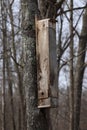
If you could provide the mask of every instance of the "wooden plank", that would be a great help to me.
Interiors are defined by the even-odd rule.
[[[38,102],[38,108],[44,108],[51,107],[51,98],[47,98],[45,99],[39,99]]]
[[[37,74],[38,90],[38,98],[41,99],[46,98],[48,97],[49,81],[49,50],[48,52],[49,46],[48,47],[49,43],[48,45],[49,41],[49,30],[48,32],[49,21],[47,20],[41,20],[37,22]]]
[[[56,24],[49,21],[51,20],[47,19],[44,19],[46,20],[37,20],[36,23],[36,37],[37,41],[36,39],[37,44],[36,45],[37,61],[37,77],[38,93],[38,108],[55,107],[59,106],[58,105],[58,101],[57,97],[58,97],[57,74],[57,69],[56,52]]]
[[[53,107],[58,107],[58,99],[56,98],[48,97],[50,98],[43,99],[39,99],[38,102],[38,108],[42,108]]]

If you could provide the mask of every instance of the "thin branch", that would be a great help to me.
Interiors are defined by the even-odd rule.
[[[65,0],[61,0],[60,2],[55,3],[56,11],[59,11],[57,10],[61,9],[61,7],[62,5]]]
[[[23,66],[17,62],[15,58],[11,55],[11,57],[15,63],[17,65],[21,67],[22,69],[23,67]]]
[[[80,36],[78,32],[75,28],[74,26],[73,29],[77,35],[79,38]],[[70,22],[70,19],[66,16],[68,15],[64,14],[69,22]]]
[[[81,10],[87,8],[87,3],[86,5],[82,7],[78,7],[71,9],[63,11],[62,11],[62,15],[63,14],[67,13],[71,11]],[[61,15],[61,12],[59,12],[56,16],[56,17],[60,15]]]
[[[10,4],[8,5],[12,6],[14,2],[14,0],[12,0]]]
[[[71,57],[68,61],[64,61],[62,58],[61,61],[65,62],[60,66],[59,70],[61,70],[61,68],[70,62],[73,58],[78,57],[84,53],[85,52],[87,48],[81,52],[77,55],[73,55],[73,57]],[[87,67],[85,65],[85,63],[83,67]]]
[[[76,24],[74,28],[76,28],[82,15],[84,11],[84,9],[83,9],[80,15],[79,16],[79,17]]]
[[[15,24],[13,22],[12,25],[17,28],[21,30],[20,26],[18,26]],[[8,20],[4,18],[3,19],[3,20],[10,24],[12,24],[8,21],[10,20]],[[0,16],[1,19],[3,17],[1,16]]]
[[[68,116],[66,119],[62,114],[58,113],[58,114],[60,117],[68,122],[69,122]]]
[[[68,40],[70,39],[71,35],[66,39],[66,40],[63,47],[65,52],[65,50],[66,50],[70,43],[70,40],[69,43]],[[79,16],[79,17],[76,23],[75,27],[73,27],[75,30],[81,17],[84,11],[84,9],[83,9],[80,15]],[[66,46],[67,41],[68,43],[68,44]],[[73,36],[75,35],[74,33]]]
[[[72,36],[71,35],[66,40],[63,46],[63,51],[65,51],[68,47],[70,43],[70,41],[69,40]],[[73,33],[73,38],[75,36],[75,33]],[[66,45],[66,43],[68,44]],[[68,41],[69,41],[69,42]],[[67,42],[68,42],[68,43]]]

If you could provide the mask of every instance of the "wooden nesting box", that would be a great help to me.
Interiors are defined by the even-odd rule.
[[[36,20],[36,46],[37,62],[37,77],[38,93],[38,108],[55,107],[57,107],[58,103],[58,87],[57,78],[58,80],[57,73],[57,69],[56,52],[56,23],[51,22],[51,20],[49,19],[46,19],[42,20]]]

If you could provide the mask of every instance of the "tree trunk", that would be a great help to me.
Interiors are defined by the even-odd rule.
[[[6,124],[5,111],[6,113],[5,108],[6,104],[5,99],[5,89],[6,85],[5,78],[5,73],[6,75],[5,71],[6,59],[5,61],[6,51],[7,36],[7,31],[6,22],[7,16],[6,12],[7,14],[5,6],[6,2],[7,1],[1,0],[1,8],[2,22],[2,38],[3,52],[3,79],[2,92],[2,130],[6,130]]]
[[[24,130],[25,128],[24,129],[25,123],[25,100],[24,93],[23,80],[22,75],[23,77],[22,73],[23,75],[22,71],[24,70],[21,70],[21,67],[20,69],[17,63],[16,47],[15,42],[15,37],[14,24],[13,26],[14,20],[13,15],[12,4],[9,3],[9,15],[11,26],[12,41],[13,56],[12,59],[13,57],[14,62],[14,66],[17,74],[18,80],[18,85],[20,98],[21,112],[21,119],[22,117],[21,121],[21,125],[22,125],[21,129]]]
[[[37,108],[37,79],[36,74],[37,76],[36,67],[37,69],[36,64],[36,47],[35,30],[35,14],[39,13],[38,12],[37,1],[35,0],[23,0],[21,1],[22,15],[22,25],[23,33],[22,31],[23,37],[23,42],[25,45],[25,62],[24,79],[24,83],[26,94],[26,106],[27,122],[27,130],[48,130],[48,127],[46,118],[44,112]]]
[[[37,4],[37,0],[21,0],[22,16],[22,25],[23,43],[25,43],[25,51],[26,53],[24,58],[25,60],[24,83],[24,85],[26,89],[26,104],[27,122],[27,130],[55,130],[59,127],[57,126],[58,124],[57,120],[58,112],[58,108],[46,108],[38,109],[37,106],[37,85],[36,66],[36,51],[35,53],[36,48],[36,44],[35,27],[35,14],[39,14]],[[40,16],[43,18],[53,18],[56,13],[56,11],[53,5],[56,3],[56,0],[51,2],[51,1],[47,3],[49,5],[43,4],[45,2],[41,0],[39,2],[40,11],[41,15]],[[62,1],[63,3],[63,0]]]
[[[70,107],[70,117],[69,130],[74,130],[74,82],[73,78],[74,80],[73,73],[73,48],[74,44],[73,39],[73,9],[72,11],[73,8],[73,0],[70,0],[70,9],[72,10],[70,13],[70,32],[71,38],[69,48],[70,46],[70,60],[71,58],[70,65],[70,89],[69,93],[70,97],[69,95],[70,99],[69,103]]]
[[[79,42],[78,55],[77,63],[76,67],[75,80],[74,86],[75,88],[75,105],[74,110],[75,108],[74,112],[75,110],[74,117],[74,130],[79,130],[80,126],[80,115],[81,101],[82,87],[84,72],[85,67],[84,65],[86,53],[87,38],[87,9],[86,9],[84,14],[83,17],[83,24],[81,33]]]
[[[13,90],[12,86],[13,88],[12,83],[12,78],[11,80],[12,76],[12,75],[9,68],[10,68],[10,65],[11,63],[7,53],[6,54],[7,56],[6,61],[7,75],[8,83],[9,95],[10,99],[11,111],[12,127],[14,127],[11,129],[16,130],[15,118],[14,114],[15,116],[14,112],[14,108],[13,95]]]

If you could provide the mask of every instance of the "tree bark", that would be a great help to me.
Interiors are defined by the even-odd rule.
[[[5,54],[7,55],[6,62],[7,74],[8,78],[7,76],[8,82],[8,86],[9,92],[10,102],[11,108],[11,112],[12,126],[13,128],[11,129],[16,130],[15,118],[14,114],[15,115],[14,111],[14,107],[13,96],[13,90],[12,86],[13,88],[12,83],[11,76],[12,78],[12,73],[11,73],[9,68],[11,63],[7,53]]]
[[[5,79],[6,71],[5,73],[6,61],[6,57],[5,59],[6,55],[6,49],[7,37],[7,33],[6,20],[3,19],[7,19],[7,15],[6,12],[7,14],[5,6],[6,2],[5,0],[1,0],[1,8],[2,22],[2,38],[3,52],[3,79],[2,92],[2,130],[6,130],[6,119],[5,115],[6,111],[5,108],[6,104],[5,99],[5,90],[6,84]]]
[[[46,118],[44,112],[37,108],[37,81],[36,62],[36,47],[35,30],[35,14],[39,13],[38,12],[37,1],[35,0],[23,0],[21,1],[22,13],[22,28],[23,42],[25,45],[25,59],[24,76],[24,83],[26,95],[26,106],[27,122],[27,130],[48,130],[48,126]]]
[[[73,48],[74,44],[73,39],[73,9],[72,11],[73,8],[73,0],[70,0],[70,9],[72,10],[70,13],[70,33],[71,37],[70,42],[69,48],[70,46],[70,60],[72,57],[72,60],[70,62],[70,88],[69,95],[70,99],[69,103],[70,107],[70,117],[69,130],[74,130],[74,82],[73,69]]]

